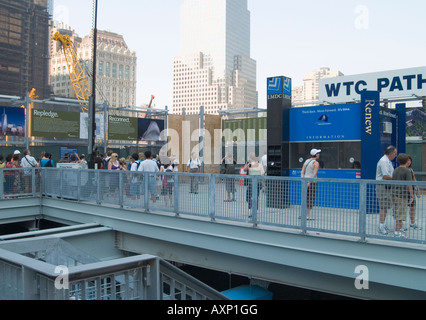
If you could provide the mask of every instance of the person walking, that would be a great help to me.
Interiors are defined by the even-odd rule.
[[[381,184],[376,186],[376,196],[378,200],[379,204],[380,212],[380,223],[379,227],[378,232],[383,235],[387,235],[389,233],[389,229],[386,224],[386,220],[388,211],[392,206],[392,197],[391,190],[390,186]],[[376,181],[391,181],[394,171],[394,167],[392,161],[396,158],[397,154],[397,150],[394,146],[390,146],[386,148],[384,156],[380,159],[377,165],[376,177]]]
[[[395,227],[395,231],[394,235],[397,237],[404,237],[403,223],[406,219],[407,215],[407,202],[409,206],[413,204],[414,200],[414,194],[412,185],[396,185],[392,187],[392,192],[394,207],[394,214],[396,222]],[[401,165],[396,169],[395,169],[391,180],[398,181],[413,181],[412,174],[408,168],[409,162],[409,156],[405,154],[400,154],[398,157],[398,163]]]
[[[320,164],[319,160],[322,150],[318,149],[312,149],[310,153],[311,156],[310,159],[306,160],[303,166],[301,176],[303,178],[316,179],[320,168]],[[317,186],[316,182],[308,182],[307,189],[307,220],[315,220],[310,216],[310,212],[314,205],[316,198],[316,192]]]
[[[189,172],[192,174],[191,178],[191,182],[190,193],[198,194],[198,178],[194,176],[195,174],[200,173],[201,167],[201,162],[196,153],[194,151],[191,155],[191,159],[188,161],[187,166],[189,168]]]

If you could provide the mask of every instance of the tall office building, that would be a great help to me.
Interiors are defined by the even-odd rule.
[[[98,35],[97,60],[97,90],[96,95],[98,104],[107,101],[111,108],[130,107],[136,106],[136,76],[137,60],[136,53],[128,48],[123,36],[115,33],[99,30]],[[51,46],[50,81],[54,95],[63,97],[74,98],[76,97],[70,78],[65,57],[62,51],[60,43],[52,39]],[[88,36],[81,38],[69,27],[61,23],[54,22],[50,32],[53,34],[57,31],[70,36],[83,67],[88,75],[92,74],[93,39],[93,35]],[[89,84],[91,87],[91,79],[89,78]]]
[[[50,94],[50,89],[48,83],[49,47],[49,12],[52,2],[47,0],[0,0],[0,94],[7,95],[24,96],[35,87],[37,95],[41,98],[48,98]]]
[[[250,58],[250,13],[248,9],[247,0],[185,0],[181,7],[181,22],[180,53],[174,57],[173,74],[173,113],[181,113],[184,108],[187,114],[199,114],[200,106],[204,106],[206,113],[215,114],[222,110],[227,110],[249,108],[257,108],[256,73],[256,61]]]

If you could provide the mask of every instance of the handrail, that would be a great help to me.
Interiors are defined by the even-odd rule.
[[[300,230],[303,234],[314,233],[327,233],[355,237],[362,241],[378,239],[426,244],[426,222],[423,217],[426,207],[425,198],[416,198],[417,206],[417,222],[423,228],[411,232],[409,224],[406,238],[394,238],[392,233],[384,235],[377,233],[379,225],[379,205],[376,195],[376,187],[382,185],[393,187],[406,186],[408,182],[400,181],[352,180],[330,179],[309,179],[282,177],[266,177],[208,174],[172,173],[157,173],[98,170],[77,170],[58,168],[33,169],[31,192],[11,196],[51,196],[67,200],[76,200],[102,205],[116,205],[124,209],[171,213],[182,218],[199,217],[222,223],[244,223],[256,227],[266,227],[271,226],[286,229]],[[314,222],[306,214],[309,206],[307,201],[308,187],[314,181],[317,186],[315,203],[312,210],[317,218]],[[237,201],[227,203],[228,187],[236,190]],[[409,182],[412,187],[417,187],[425,194],[426,182]],[[170,177],[169,188],[161,193],[162,185],[161,181],[165,177]],[[390,211],[387,220],[393,229],[394,220]],[[150,192],[160,193],[160,200],[152,199]],[[0,180],[8,170],[2,168],[0,175]],[[132,194],[134,181],[138,194]],[[191,191],[193,187],[201,190],[200,194]],[[0,198],[8,197],[0,189]]]

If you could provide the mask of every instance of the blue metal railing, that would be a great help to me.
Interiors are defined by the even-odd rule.
[[[415,195],[416,207],[411,209],[407,203],[407,213],[403,237],[394,237],[395,223],[393,209],[388,210],[386,221],[389,231],[387,235],[380,234],[378,230],[380,222],[380,209],[376,193],[377,186],[386,183],[367,180],[320,179],[314,180],[295,178],[218,175],[178,173],[150,173],[123,171],[93,170],[80,170],[49,168],[33,169],[32,179],[20,180],[26,184],[16,188],[17,191],[10,193],[10,186],[0,190],[0,198],[28,196],[46,196],[95,203],[99,205],[115,205],[125,209],[170,213],[183,218],[192,217],[202,218],[222,223],[241,223],[254,226],[271,227],[317,234],[325,233],[353,237],[361,241],[374,238],[424,244],[426,240],[426,182],[409,183],[419,193]],[[407,182],[394,181],[386,184],[390,190],[395,187],[402,186],[406,188]],[[23,174],[21,170],[0,170],[0,179],[11,172]],[[313,182],[316,186],[315,198],[309,201],[310,187]],[[411,229],[410,210],[414,210],[416,227]],[[311,201],[313,205],[307,216]]]

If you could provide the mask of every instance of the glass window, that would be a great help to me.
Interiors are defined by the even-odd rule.
[[[314,148],[323,150],[320,158],[323,169],[354,169],[353,165],[354,161],[360,161],[361,157],[361,141],[356,141],[354,142],[335,142],[303,143],[292,143],[290,147],[290,169],[301,169],[305,161],[310,158],[310,151]]]
[[[125,80],[130,80],[130,67],[128,66],[126,66],[125,71]]]
[[[112,67],[112,76],[113,78],[117,78],[117,64],[114,63]]]
[[[106,64],[106,70],[105,75],[108,77],[112,76],[111,75],[111,65],[108,61]]]
[[[104,63],[105,62],[101,61],[99,63],[99,76],[104,76]]]
[[[119,79],[123,79],[124,77],[124,69],[123,65],[119,65]]]

